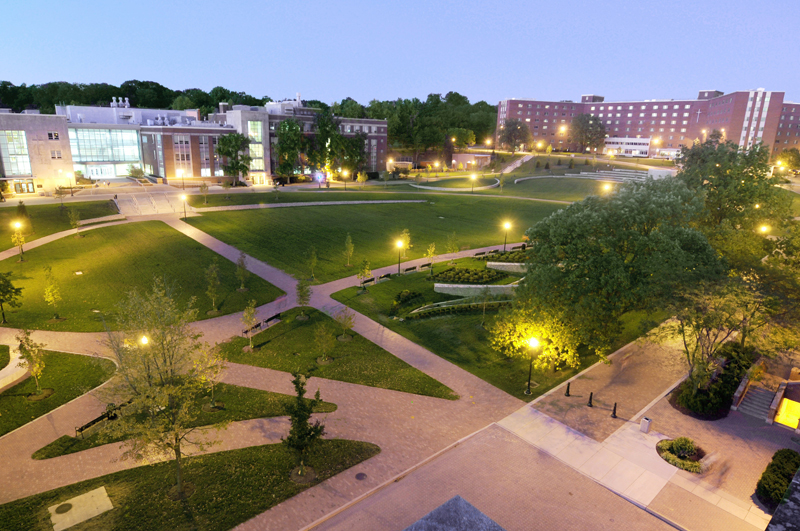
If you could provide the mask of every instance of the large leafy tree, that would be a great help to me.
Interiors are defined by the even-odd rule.
[[[303,148],[304,140],[301,123],[291,118],[281,122],[276,133],[277,139],[277,151],[278,165],[277,169],[279,174],[290,175],[294,173],[300,161],[300,154]]]
[[[318,170],[325,171],[328,175],[333,171],[335,164],[335,160],[341,149],[342,143],[342,136],[339,130],[340,122],[334,115],[330,108],[326,108],[315,114],[314,128],[315,134],[307,139],[306,154],[310,165]]]
[[[573,119],[570,128],[570,135],[572,140],[578,143],[581,147],[581,152],[585,152],[587,148],[593,148],[600,149],[604,146],[606,134],[605,127],[601,120],[589,114],[580,114]]]
[[[22,306],[19,300],[21,296],[22,289],[14,286],[11,280],[12,272],[8,272],[4,273],[0,273],[0,314],[2,317],[2,324],[6,324],[5,307],[7,306],[14,308]]]
[[[655,308],[678,287],[708,278],[715,278],[723,272],[722,264],[703,234],[688,225],[702,212],[702,201],[679,180],[668,178],[624,185],[608,197],[591,196],[551,215],[525,232],[531,243],[528,273],[517,295],[523,307],[547,306],[551,313],[571,326],[580,341],[604,355],[621,329],[621,316],[629,310]]]
[[[475,144],[476,140],[474,132],[470,130],[461,128],[454,128],[447,131],[447,135],[450,139],[456,149],[464,149],[469,146]],[[454,142],[451,140],[455,138]]]
[[[216,148],[216,153],[220,156],[224,157],[226,162],[222,164],[222,168],[225,174],[234,177],[242,176],[246,177],[249,171],[250,163],[252,159],[246,152],[250,142],[248,137],[239,133],[232,133],[220,136]]]
[[[777,159],[783,166],[789,169],[800,169],[800,151],[796,148],[791,148],[781,152]]]
[[[183,497],[182,459],[185,447],[196,447],[202,450],[215,442],[206,428],[202,433],[196,433],[199,420],[201,401],[209,381],[207,372],[214,367],[205,367],[199,360],[213,360],[213,356],[207,356],[208,346],[200,341],[201,335],[192,329],[191,323],[197,319],[197,311],[193,306],[193,300],[184,308],[175,303],[173,291],[160,279],[156,279],[151,290],[143,295],[133,290],[119,305],[116,317],[118,332],[110,332],[107,343],[116,359],[119,375],[106,390],[109,402],[128,404],[121,409],[118,419],[104,427],[104,436],[114,440],[124,439],[125,450],[123,457],[149,461],[162,459],[165,454],[173,456],[176,468],[177,495]],[[212,426],[220,429],[222,423]]]
[[[499,138],[499,143],[506,146],[509,151],[514,152],[521,145],[530,143],[532,136],[528,127],[522,120],[512,118],[505,121],[500,131]]]

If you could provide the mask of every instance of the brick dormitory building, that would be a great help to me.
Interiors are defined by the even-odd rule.
[[[74,173],[80,171],[84,177],[98,180],[127,175],[130,164],[140,167],[148,174],[173,184],[182,180],[207,180],[215,182],[223,175],[220,158],[214,153],[219,136],[235,132],[246,135],[250,140],[249,153],[252,158],[248,179],[254,184],[268,184],[277,164],[275,157],[276,131],[282,121],[291,118],[300,122],[306,134],[313,134],[313,121],[318,109],[303,106],[298,93],[297,99],[252,106],[220,104],[219,111],[202,120],[197,110],[135,109],[120,97],[107,107],[91,106],[57,106],[55,115],[40,114],[37,110],[14,113],[7,109],[0,109],[0,180],[7,181],[10,191],[20,194],[52,193],[57,186],[75,185]],[[385,170],[387,154],[387,122],[382,120],[339,118],[342,135],[366,134],[366,166],[368,171]]]
[[[544,148],[550,143],[554,150],[573,151],[581,148],[570,138],[570,126],[573,119],[580,114],[589,114],[602,121],[608,136],[602,152],[611,152],[624,156],[644,156],[673,158],[682,148],[696,141],[704,141],[713,130],[719,130],[726,139],[746,148],[760,142],[769,146],[773,156],[785,149],[800,147],[800,104],[784,101],[785,92],[773,92],[760,88],[755,90],[726,93],[714,90],[701,90],[696,99],[664,100],[649,100],[606,102],[603,96],[583,95],[580,102],[567,100],[551,101],[528,99],[507,99],[498,103],[497,133],[508,119],[519,119],[529,127],[535,147]]]

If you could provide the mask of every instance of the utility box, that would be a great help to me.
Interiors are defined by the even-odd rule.
[[[651,424],[653,420],[647,417],[643,417],[640,423],[640,431],[644,433],[649,433]]]

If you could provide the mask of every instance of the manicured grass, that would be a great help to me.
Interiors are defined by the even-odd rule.
[[[23,288],[22,307],[6,310],[8,326],[50,330],[93,332],[104,331],[104,324],[113,327],[113,319],[109,318],[126,293],[134,289],[144,292],[151,288],[155,276],[164,277],[169,285],[174,287],[176,300],[183,305],[193,296],[197,297],[198,319],[206,319],[212,303],[205,294],[207,287],[205,271],[215,257],[219,258],[221,284],[217,304],[221,315],[242,311],[250,299],[255,299],[260,306],[281,296],[282,291],[252,274],[247,285],[250,291],[243,293],[237,291],[239,284],[235,276],[236,265],[159,221],[149,221],[85,231],[82,238],[67,237],[26,252],[24,263],[18,263],[16,255],[0,263],[0,270],[12,270],[14,285]],[[44,268],[47,264],[51,266],[63,299],[58,308],[58,315],[66,320],[50,323],[54,311],[44,302],[45,277]]]
[[[0,370],[4,369],[9,364],[10,360],[10,351],[9,346],[5,345],[0,345]]]
[[[226,198],[225,194],[216,193],[208,195],[208,203],[204,204],[204,198],[200,195],[187,196],[189,205],[198,208],[241,205],[287,203],[380,200],[421,199],[413,196],[401,197],[392,194],[398,186],[387,187],[388,194],[374,195],[384,191],[384,187],[366,186],[366,192],[358,190],[358,186],[349,186],[346,192],[342,188],[328,189],[293,189],[289,191],[282,191],[277,195],[273,192],[237,193]],[[402,186],[404,193],[415,192],[415,188],[408,186]]]
[[[566,201],[579,201],[590,195],[601,195],[605,192],[604,187],[607,183],[614,187],[619,186],[619,183],[589,179],[565,177],[531,179],[514,184],[513,180],[506,184],[503,191],[503,195],[530,197]],[[500,193],[497,189],[482,191],[482,193]]]
[[[454,298],[424,290],[420,274],[400,277],[369,288],[369,293],[359,295],[356,288],[348,288],[331,295],[334,299],[347,305],[493,385],[522,400],[530,401],[597,361],[598,357],[592,353],[584,351],[581,357],[581,365],[575,369],[564,368],[555,372],[534,370],[533,379],[538,385],[532,389],[532,396],[524,395],[529,364],[528,358],[507,358],[491,348],[487,331],[481,325],[482,317],[480,313],[472,315],[462,314],[401,321],[389,319],[388,313],[395,295],[404,289],[421,291],[425,296],[426,304]],[[616,349],[640,336],[639,324],[645,316],[638,314],[627,315],[624,332],[617,342]],[[497,313],[487,312],[487,324]]]
[[[249,344],[246,338],[236,338],[219,346],[231,362],[258,366],[292,373],[299,372],[305,375],[448,399],[458,398],[449,388],[354,332],[349,332],[353,339],[344,342],[336,341],[333,350],[328,354],[334,360],[325,366],[316,361],[322,354],[315,344],[315,330],[320,323],[327,324],[339,336],[341,332],[330,317],[317,310],[305,309],[308,320],[301,321],[294,318],[301,313],[301,309],[295,308],[282,314],[282,321],[253,337],[255,352],[244,353],[241,348]]]
[[[294,397],[282,394],[220,383],[215,386],[214,396],[217,404],[224,403],[224,409],[214,412],[201,411],[193,426],[204,426],[225,421],[237,421],[258,418],[264,418],[288,415],[287,405],[294,401]],[[93,434],[83,438],[77,438],[69,436],[63,436],[35,452],[32,457],[36,459],[46,459],[78,452],[110,442],[101,440],[98,434]],[[328,413],[336,410],[336,404],[324,402],[313,410],[317,413]],[[203,398],[202,403],[207,404],[211,402],[210,396]]]
[[[102,486],[106,489],[114,508],[76,527],[82,530],[167,531],[182,530],[226,531],[316,484],[378,454],[381,448],[366,442],[333,439],[320,441],[309,453],[305,462],[318,474],[314,483],[303,485],[291,481],[290,472],[295,466],[294,455],[281,444],[267,445],[184,458],[184,481],[195,485],[195,493],[182,503],[168,499],[168,492],[175,482],[175,467],[171,461],[118,472],[49,491],[0,506],[0,524],[5,531],[49,531],[53,528],[47,508]]]
[[[84,202],[65,203],[63,210],[59,204],[37,205],[25,205],[31,219],[33,233],[28,229],[23,231],[27,242],[58,232],[71,229],[68,212],[69,208],[76,208],[83,220],[118,214],[116,207],[112,201],[92,201]],[[7,200],[0,209],[0,228],[6,236],[1,247],[4,249],[13,247],[11,240],[12,232],[11,223],[16,220],[16,207],[20,201],[16,200]]]
[[[459,177],[455,178],[449,178],[429,183],[419,183],[424,186],[426,185],[431,187],[444,188],[469,189],[473,188],[473,182],[475,188],[492,185],[496,183],[496,179],[492,177],[480,177],[475,179],[474,181],[468,177]]]
[[[474,248],[502,244],[504,235],[502,222],[511,221],[513,228],[508,235],[509,242],[520,241],[525,230],[560,208],[560,205],[524,200],[481,197],[477,194],[431,195],[427,203],[364,205],[350,206],[346,205],[296,209],[289,208],[206,213],[202,216],[189,218],[188,223],[244,251],[253,256],[300,278],[311,277],[306,257],[311,246],[315,246],[318,262],[315,271],[317,280],[324,282],[353,275],[356,269],[346,267],[343,255],[346,234],[350,233],[356,249],[351,264],[359,264],[364,259],[369,260],[373,269],[397,263],[396,240],[404,229],[410,229],[413,247],[407,253],[409,259],[422,257],[430,243],[435,242],[438,254],[445,253],[448,236],[455,231],[460,248]],[[404,194],[360,194],[379,198],[400,197]]]
[[[30,401],[25,397],[36,392],[35,380],[30,377],[0,394],[0,435],[4,435],[23,425],[84,394],[110,378],[115,370],[114,363],[106,359],[79,355],[48,351],[45,355],[45,368],[40,380],[40,388],[45,389],[50,388],[55,391],[51,396],[40,401]]]

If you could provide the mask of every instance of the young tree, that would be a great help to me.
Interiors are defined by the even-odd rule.
[[[240,283],[240,287],[238,291],[243,292],[247,291],[245,284],[250,276],[250,272],[247,267],[247,258],[245,252],[241,251],[236,263],[237,268],[236,271],[236,276]]]
[[[459,252],[459,243],[456,236],[456,232],[452,232],[454,233],[449,234],[447,239],[446,248],[446,252],[449,254],[454,254]],[[455,259],[455,257],[451,257],[451,264]]]
[[[231,189],[233,185],[231,181],[226,179],[222,181],[221,185],[222,187],[225,191],[225,199],[228,200],[230,199],[230,189]]]
[[[307,319],[304,313],[304,308],[308,306],[311,298],[312,290],[309,282],[305,280],[301,280],[297,282],[296,291],[296,304],[301,308],[301,313],[298,319],[303,320]]]
[[[0,273],[0,313],[2,316],[2,324],[6,324],[5,307],[7,305],[12,308],[16,308],[21,306],[19,300],[21,296],[22,288],[15,287],[11,281],[12,272],[7,272],[5,273]]]
[[[348,338],[347,332],[352,329],[355,323],[355,314],[346,307],[344,307],[334,315],[334,319],[341,329],[343,334],[339,338],[340,340],[344,340]]]
[[[318,420],[312,425],[310,420],[313,409],[322,403],[318,389],[313,400],[304,399],[306,379],[302,374],[296,373],[292,382],[295,388],[296,396],[294,403],[287,406],[290,416],[291,429],[288,436],[282,439],[283,444],[297,455],[298,476],[304,476],[306,472],[304,461],[308,451],[325,433],[324,427]]]
[[[383,171],[381,172],[380,173],[380,178],[383,182],[384,184],[385,189],[391,176],[391,173],[387,171]]]
[[[250,141],[248,137],[239,133],[230,133],[219,137],[216,149],[216,153],[228,162],[221,165],[225,175],[231,176],[237,179],[247,176],[252,158],[250,155],[246,154]]]
[[[249,342],[249,346],[252,351],[253,348],[253,327],[257,324],[258,320],[256,314],[256,301],[251,299],[245,308],[241,317],[241,321],[245,328]]]
[[[532,137],[529,129],[523,120],[512,118],[506,120],[500,133],[499,138],[499,142],[503,145],[507,146],[508,150],[514,153],[519,145],[528,144]]]
[[[118,332],[109,332],[107,342],[117,361],[119,378],[114,379],[104,390],[108,402],[119,403],[131,400],[119,413],[117,420],[104,426],[103,435],[106,440],[124,440],[125,451],[122,457],[149,461],[161,459],[165,453],[174,455],[178,498],[184,496],[182,461],[184,449],[188,445],[203,450],[216,443],[211,437],[207,426],[197,438],[192,436],[197,429],[201,401],[207,381],[205,368],[193,362],[203,358],[208,346],[200,341],[201,336],[191,325],[198,318],[193,299],[183,308],[176,303],[172,291],[162,279],[155,278],[151,291],[144,294],[132,290],[118,306],[115,318]],[[218,430],[224,423],[217,423],[210,428]]]
[[[318,261],[316,252],[315,247],[311,246],[309,249],[307,256],[307,264],[310,271],[311,276],[311,280],[315,280],[314,270],[316,266]]]
[[[136,165],[130,164],[128,167],[128,176],[129,176],[135,179],[139,179],[144,178],[145,174],[143,169]]]
[[[362,191],[364,185],[368,180],[368,175],[366,172],[362,171],[358,173],[357,178],[357,182],[359,183],[359,187]]]
[[[53,275],[51,267],[48,265],[44,267],[45,273],[45,282],[44,299],[47,304],[53,307],[54,314],[53,319],[58,319],[57,306],[62,299],[59,286]]]
[[[346,260],[346,266],[350,267],[350,261],[353,255],[354,251],[354,245],[350,233],[348,232],[346,237],[345,244],[345,249],[344,253]]]
[[[500,191],[502,194],[503,190],[503,189],[507,179],[507,175],[505,174],[500,174],[499,178],[498,176]]]
[[[301,125],[297,120],[291,119],[281,121],[276,132],[277,142],[277,155],[278,165],[277,170],[279,174],[289,176],[294,174],[300,160],[300,155],[304,148],[305,143]]]
[[[407,258],[406,251],[412,247],[411,241],[411,237],[409,229],[403,229],[401,234],[400,239],[403,243],[402,252],[403,258]]]
[[[483,327],[485,323],[486,308],[488,303],[492,298],[491,292],[488,286],[484,286],[480,293],[479,297],[482,304],[482,317],[481,326]]]
[[[209,190],[208,184],[204,181],[200,184],[199,191],[204,199],[204,204],[208,204],[207,198]]]
[[[778,161],[785,167],[789,169],[800,169],[800,151],[796,148],[791,148],[786,150],[782,151],[778,157]]]
[[[24,254],[23,247],[25,243],[25,238],[20,229],[15,231],[12,235],[12,244],[19,249],[19,262],[24,262]]]
[[[205,274],[207,283],[207,289],[206,294],[212,302],[212,312],[217,311],[216,301],[219,294],[219,290],[221,283],[219,277],[219,267],[217,258],[215,257],[210,265],[206,270]]]
[[[431,265],[430,269],[429,276],[433,276],[433,267],[436,249],[435,242],[428,245],[427,251],[424,258],[428,259]]]
[[[58,186],[54,191],[54,196],[56,196],[59,200],[60,198],[60,207],[63,211],[64,206],[63,199],[68,193],[66,189],[62,186]]]
[[[19,348],[20,360],[18,363],[18,367],[27,369],[35,379],[37,394],[41,393],[39,378],[40,378],[45,368],[44,353],[45,345],[34,342],[30,336],[31,332],[27,329],[23,329],[16,335],[16,339],[19,343]]]
[[[315,326],[314,335],[315,346],[320,353],[322,361],[329,361],[329,353],[334,348],[336,339],[335,334],[325,322],[320,322]]]
[[[71,227],[75,229],[76,233],[75,238],[79,237],[80,219],[81,221],[80,215],[80,211],[73,206],[69,208],[68,213]]]
[[[356,275],[360,282],[362,282],[372,277],[372,274],[370,266],[370,262],[364,259]],[[363,287],[364,290],[367,291],[367,287]]]
[[[198,377],[200,384],[211,390],[211,408],[216,408],[217,406],[214,393],[216,384],[218,383],[221,375],[226,367],[224,354],[217,348],[204,351],[194,363],[194,370]]]

